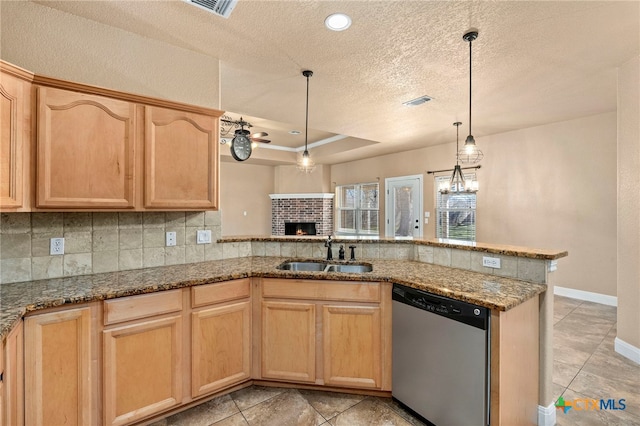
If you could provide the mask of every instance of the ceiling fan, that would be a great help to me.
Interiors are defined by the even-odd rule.
[[[221,123],[221,143],[224,144],[228,141],[225,137],[231,133],[234,128],[234,135],[231,141],[230,151],[234,160],[241,161],[247,160],[251,156],[252,150],[259,143],[269,143],[272,141],[262,138],[269,135],[265,132],[260,132],[252,134],[245,127],[252,128],[251,124],[243,120],[242,116],[239,120],[234,120],[224,114],[220,119]]]
[[[241,116],[240,120],[233,120],[230,116],[224,115],[220,118],[221,124],[221,143],[226,143],[233,129],[236,129],[233,134],[236,135],[243,135],[248,137],[252,142],[263,143],[270,143],[271,141],[263,138],[269,134],[265,132],[258,132],[251,134],[249,130],[245,129],[245,127],[250,128],[254,125],[244,120]]]

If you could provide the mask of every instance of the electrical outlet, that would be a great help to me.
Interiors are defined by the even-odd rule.
[[[50,241],[50,255],[63,255],[64,253],[64,238],[51,238]]]
[[[491,257],[483,256],[482,262],[484,267],[499,269],[501,268],[501,263],[500,258],[495,258]]]
[[[172,246],[176,246],[176,232],[166,232],[166,245],[167,247]]]
[[[211,242],[211,230],[198,230],[197,233],[197,244],[210,244]]]

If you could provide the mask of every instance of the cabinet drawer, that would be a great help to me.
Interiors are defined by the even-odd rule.
[[[182,297],[181,290],[172,290],[163,292],[126,297],[104,301],[104,324],[107,325],[173,312],[182,311]]]
[[[250,297],[250,279],[242,279],[228,282],[214,283],[205,285],[197,286],[191,288],[191,294],[192,308],[238,299]]]
[[[331,300],[365,302],[380,302],[380,283],[374,282],[342,281],[329,281],[313,280],[291,279],[264,279],[262,289],[263,297],[278,298],[308,299],[317,300]]]

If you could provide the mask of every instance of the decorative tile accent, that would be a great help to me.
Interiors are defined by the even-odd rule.
[[[88,253],[92,251],[92,231],[82,231],[78,232],[64,232],[65,243],[64,250],[65,254]]]
[[[120,250],[118,258],[118,269],[123,270],[140,269],[143,265],[142,249]]]
[[[50,213],[33,213],[31,217],[31,231],[33,234],[42,233],[51,233],[53,232],[61,234],[63,233],[63,213],[52,212]]]
[[[63,224],[65,232],[70,231],[70,232],[91,231],[92,229],[92,213],[86,212],[72,212],[68,213],[63,213]]]
[[[0,258],[5,259],[31,257],[31,235],[27,233],[22,233],[20,234],[0,234]]]
[[[471,252],[467,251],[452,249],[451,252],[451,267],[463,269],[467,269],[467,270],[471,269]]]
[[[434,247],[434,264],[445,266],[451,266],[451,249],[449,248]]]
[[[434,248],[430,246],[428,246],[418,245],[417,247],[416,245],[417,256],[417,260],[421,262],[430,263],[434,263]]]
[[[3,283],[11,283],[15,282],[28,281],[32,279],[31,270],[31,258],[27,257],[27,258],[0,259],[0,277]]]
[[[143,228],[165,228],[165,212],[143,212]]]
[[[119,229],[133,229],[142,227],[142,212],[123,212],[118,214],[118,225]]]
[[[63,255],[63,276],[79,275],[83,275],[88,274],[92,272],[92,257],[91,253],[80,253],[76,254],[67,254]]]
[[[166,212],[165,215],[165,227],[167,227],[184,226],[186,221],[185,218],[185,213],[183,212]]]
[[[252,256],[265,256],[266,251],[265,242],[252,242],[251,245],[252,252]]]
[[[179,245],[178,246],[168,247],[165,248],[165,265],[172,265],[181,264],[185,263],[185,245]]]
[[[108,250],[106,251],[100,251],[92,253],[92,265],[93,273],[113,272],[119,270],[119,252],[116,250]]]
[[[31,231],[31,217],[29,213],[0,213],[0,233],[4,234],[8,234],[27,233]]]
[[[118,231],[114,230],[98,230],[93,232],[92,243],[92,250],[95,252],[104,251],[108,251],[117,250],[119,246],[118,235]]]
[[[185,248],[185,263],[191,263],[200,262],[204,261],[205,255],[204,245],[186,245]]]
[[[144,228],[143,233],[143,248],[160,247],[165,247],[166,242],[165,231],[164,227],[162,228]]]
[[[189,227],[203,227],[205,223],[205,216],[204,212],[188,212],[185,214],[185,218],[186,226]]]
[[[163,266],[165,261],[165,247],[145,247],[143,250],[143,267],[152,267]]]
[[[31,258],[31,272],[32,276],[31,279],[36,280],[63,277],[63,256],[44,256],[42,257],[35,257]]]
[[[93,230],[116,230],[118,227],[118,213],[102,212],[93,213]]]
[[[523,280],[538,283],[542,283],[546,282],[546,265],[544,260],[521,258],[517,258],[517,267],[518,271],[517,278]]]
[[[126,250],[141,249],[143,246],[143,235],[142,228],[131,228],[127,229],[119,229],[119,248],[122,252],[122,250]]]

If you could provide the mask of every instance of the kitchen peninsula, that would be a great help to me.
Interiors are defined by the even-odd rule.
[[[71,311],[76,313],[93,368],[87,370],[93,379],[86,390],[87,418],[91,423],[128,424],[178,410],[252,383],[291,383],[302,386],[326,386],[330,388],[390,395],[390,292],[393,282],[490,308],[492,318],[492,418],[496,424],[508,424],[509,419],[526,417],[530,423],[535,423],[539,402],[548,400],[543,391],[550,364],[545,368],[544,359],[548,350],[545,329],[548,318],[545,297],[549,272],[566,252],[488,245],[461,245],[451,242],[412,240],[335,240],[336,244],[356,244],[356,260],[372,264],[373,271],[361,274],[285,271],[276,268],[282,262],[293,259],[323,258],[326,253],[320,237],[236,237],[222,239],[224,260],[7,284],[1,286],[0,334],[4,342],[25,321],[52,315],[57,319]],[[313,294],[302,295],[300,306],[324,306],[320,294],[334,305],[336,300],[380,310],[380,374],[363,385],[330,384],[329,365],[319,345],[311,368],[316,377],[289,380],[270,373],[264,360],[257,358],[266,347],[262,340],[268,337],[265,326],[270,319],[260,306],[290,306],[294,300],[284,292],[289,281],[299,286],[316,286]],[[168,365],[173,359],[184,361],[171,374],[181,379],[168,398],[142,403],[141,408],[122,405],[114,391],[118,385],[111,377],[111,362],[118,362],[119,350],[135,350],[136,346],[127,340],[136,333],[143,334],[150,330],[167,330],[167,341],[172,343]],[[221,386],[206,387],[206,374],[194,372],[194,365],[204,368],[203,351],[196,357],[195,330],[203,333],[214,324],[231,327],[235,320],[250,328],[243,331],[243,361],[228,381],[220,380]],[[522,368],[523,359],[529,356],[537,363],[538,341],[540,345],[540,396],[526,401],[527,410],[514,412],[514,399],[523,400],[523,386],[529,386],[538,395],[538,376],[532,365]],[[505,276],[477,272],[475,263],[483,254],[501,257]],[[30,336],[25,324],[25,358],[29,360]],[[344,296],[341,289],[353,289],[357,286],[368,286],[363,291],[347,290],[358,296]],[[205,322],[208,318],[221,318],[236,318],[227,323]],[[513,381],[533,372],[534,383]],[[149,302],[134,307],[136,300]],[[40,331],[50,323],[38,324]],[[321,335],[309,342],[323,341]],[[332,292],[341,292],[335,299]]]

